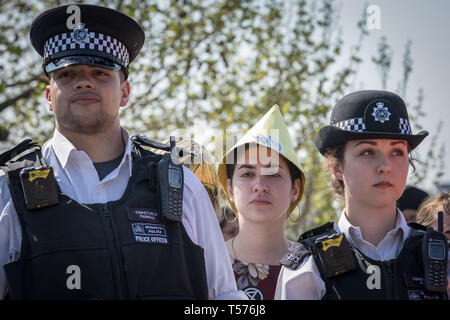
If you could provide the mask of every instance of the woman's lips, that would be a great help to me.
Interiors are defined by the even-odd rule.
[[[259,198],[252,200],[250,203],[254,205],[270,205],[271,203],[271,202],[265,199]]]
[[[376,187],[381,189],[385,189],[389,188],[393,186],[394,185],[387,181],[384,181],[380,182],[374,185]]]

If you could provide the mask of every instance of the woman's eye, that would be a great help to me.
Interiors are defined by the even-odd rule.
[[[370,149],[367,149],[360,152],[361,157],[362,156],[366,156],[373,155],[374,153],[374,151]]]
[[[269,176],[276,177],[280,177],[280,174],[278,173],[276,173]]]
[[[253,173],[251,172],[245,172],[241,174],[241,177],[252,177],[253,175]]]
[[[400,149],[396,149],[392,151],[393,154],[397,156],[402,156],[404,155],[404,151]]]

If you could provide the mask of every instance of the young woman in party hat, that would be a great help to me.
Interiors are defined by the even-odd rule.
[[[303,194],[305,186],[305,179],[302,167],[296,155],[287,129],[278,106],[274,106],[236,144],[227,152],[218,168],[219,180],[231,207],[239,221],[239,234],[226,242],[227,248],[230,255],[238,287],[246,293],[250,299],[273,299],[280,266],[279,261],[286,253],[292,244],[285,236],[285,224],[288,217],[297,206]]]
[[[363,299],[371,300],[398,299],[445,299],[445,276],[433,277],[433,284],[441,287],[431,289],[429,281],[424,281],[424,275],[429,273],[427,252],[422,251],[428,245],[425,231],[407,224],[403,215],[395,205],[404,190],[411,160],[410,152],[417,147],[428,134],[425,130],[413,135],[405,103],[398,95],[386,91],[366,90],[352,93],[342,98],[333,109],[329,125],[322,127],[315,142],[320,153],[327,158],[332,176],[332,185],[336,193],[343,196],[345,207],[335,229],[331,223],[307,232],[300,237],[300,242],[283,259],[276,292],[276,299]],[[445,242],[441,233],[439,242]]]

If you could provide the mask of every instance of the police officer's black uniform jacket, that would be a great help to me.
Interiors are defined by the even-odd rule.
[[[396,300],[447,299],[446,293],[428,292],[424,286],[424,270],[422,256],[422,240],[425,234],[424,227],[416,224],[410,224],[411,229],[409,235],[405,240],[398,256],[394,259],[379,261],[372,259],[364,254],[357,248],[348,242],[344,234],[333,228],[333,223],[330,222],[318,228],[306,232],[300,236],[298,244],[289,250],[288,254],[282,259],[281,263],[286,268],[294,270],[304,263],[306,257],[313,258],[321,278],[324,282],[326,291],[322,298],[324,300],[334,300],[338,299],[351,300]],[[324,256],[323,252],[327,252],[328,256]],[[328,259],[329,263],[323,262]]]
[[[208,299],[208,292],[203,249],[191,241],[181,222],[168,221],[160,216],[158,196],[156,191],[154,166],[162,157],[149,152],[138,153],[132,152],[133,170],[124,194],[120,199],[104,203],[90,204],[83,204],[58,191],[59,204],[33,210],[28,210],[25,205],[24,193],[19,175],[22,168],[42,166],[42,160],[39,145],[28,141],[3,155],[0,160],[2,168],[6,172],[11,195],[16,209],[22,230],[22,245],[19,259],[4,266],[10,299]]]

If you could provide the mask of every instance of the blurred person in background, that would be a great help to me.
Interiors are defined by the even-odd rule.
[[[405,217],[407,223],[415,221],[416,217],[416,213],[420,205],[429,195],[428,193],[416,187],[412,186],[407,186],[404,191],[402,195],[397,202],[397,207],[401,210]]]

